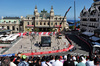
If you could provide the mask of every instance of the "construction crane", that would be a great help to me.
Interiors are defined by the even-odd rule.
[[[71,8],[70,6],[69,8],[66,12],[63,19],[62,20],[59,26],[58,33],[60,33],[60,31],[61,25],[64,20],[64,19]]]
[[[64,22],[64,20],[67,14],[71,8],[70,6],[69,8],[66,12],[59,26],[58,33],[57,34],[57,38],[61,39],[62,37],[60,36],[62,36],[60,32],[60,30],[62,22]],[[64,27],[63,25],[62,27]]]

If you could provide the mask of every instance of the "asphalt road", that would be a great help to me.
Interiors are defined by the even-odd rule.
[[[76,48],[76,50],[69,52],[71,51],[58,53],[50,54],[46,54],[49,55],[65,55],[69,54],[74,55],[87,55],[88,56],[90,51],[91,51],[88,45],[77,37],[76,34],[76,33],[71,32],[67,32],[67,34],[66,34],[71,41],[72,43]]]

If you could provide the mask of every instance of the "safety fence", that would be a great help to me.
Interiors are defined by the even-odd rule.
[[[25,32],[23,33],[18,33],[20,37],[22,35],[26,35],[28,33],[29,35],[33,34],[44,35],[50,35],[52,33],[53,36],[54,34],[55,36],[56,32]]]

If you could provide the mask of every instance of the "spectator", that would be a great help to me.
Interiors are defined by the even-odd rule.
[[[34,66],[36,66],[37,62],[36,58],[35,60],[34,58],[33,65]]]
[[[88,61],[86,62],[86,66],[94,66],[93,56],[90,56]]]
[[[64,62],[63,66],[75,66],[74,62],[72,61],[71,60],[71,55],[69,53],[67,56],[67,61],[64,61]]]
[[[11,63],[10,61],[10,66],[18,66],[12,61],[14,60],[14,56],[11,56],[10,59]]]
[[[42,58],[41,66],[43,66],[43,63],[44,65],[46,61],[46,57],[44,55]]]
[[[10,62],[10,58],[8,57],[3,57],[1,61],[1,66],[9,66]]]
[[[33,62],[31,56],[28,62],[29,64],[29,66],[33,66]]]
[[[20,57],[17,57],[17,58],[14,63],[17,65],[19,65],[17,64],[21,61]]]
[[[27,64],[28,59],[26,55],[23,55],[22,57],[22,61],[17,65],[20,66],[29,66],[28,62]]]
[[[76,57],[74,55],[73,58],[72,58],[75,65],[76,66],[76,64],[78,64],[77,60],[76,62]]]
[[[55,63],[55,57],[51,55],[50,58],[50,62],[52,65],[54,61]]]
[[[45,64],[41,65],[44,66],[52,66],[49,62],[49,57],[47,57],[46,60]]]
[[[67,60],[67,56],[65,54],[64,59],[65,62]]]
[[[57,61],[53,62],[52,66],[63,66],[63,63],[59,61],[59,56],[56,56],[55,59]]]
[[[81,55],[79,58],[79,63],[75,66],[86,66],[85,63],[81,62],[83,61]]]
[[[86,64],[86,58],[85,60],[84,56],[82,56],[82,62]]]
[[[62,56],[61,55],[59,61],[63,63],[63,61],[64,61]]]
[[[97,56],[94,60],[94,64],[97,66],[100,66],[100,58]]]
[[[38,59],[36,65],[37,66],[41,66],[41,61],[42,60]]]

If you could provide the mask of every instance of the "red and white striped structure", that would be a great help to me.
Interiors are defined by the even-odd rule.
[[[49,35],[51,33],[54,35],[58,32],[34,32],[32,33],[38,34],[37,33],[40,35]],[[25,35],[27,32],[22,33],[18,33],[19,35],[20,37],[21,35],[21,34]],[[30,35],[31,33],[33,32],[29,32]]]

